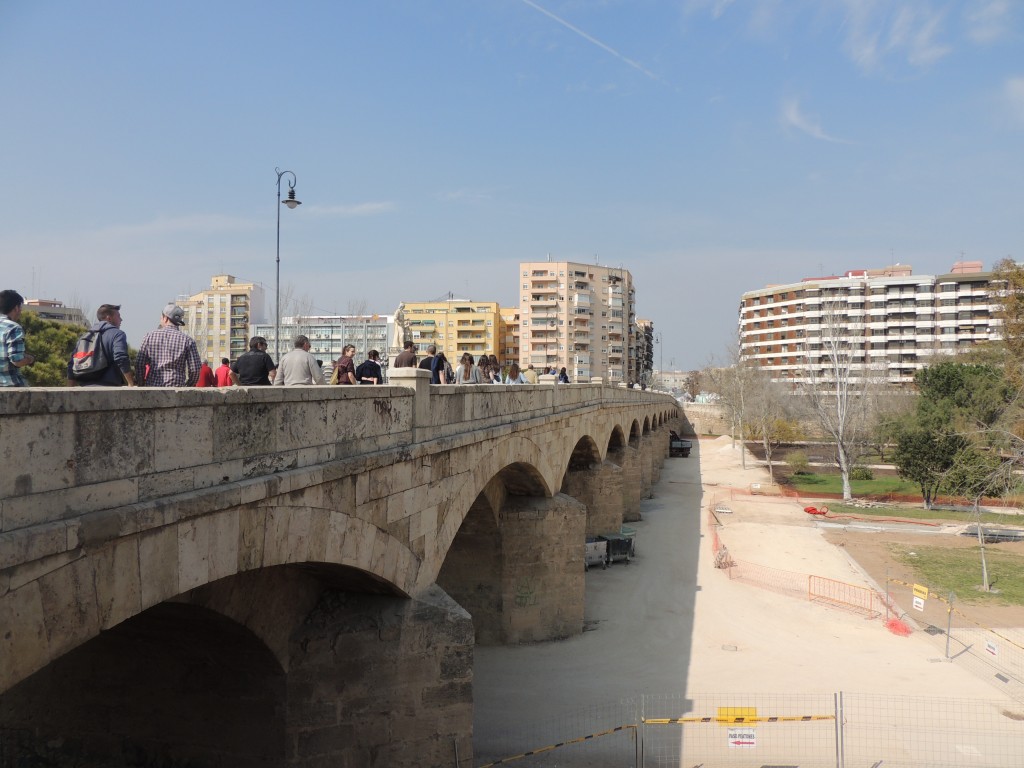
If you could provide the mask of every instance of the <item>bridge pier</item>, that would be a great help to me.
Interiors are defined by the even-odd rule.
[[[622,495],[623,517],[624,522],[632,522],[641,520],[640,506],[641,494],[641,457],[639,449],[631,446],[625,446],[618,450],[609,452],[609,458],[622,468]]]
[[[502,642],[508,644],[544,641],[572,636],[582,633],[585,585],[583,561],[586,526],[586,507],[575,499],[560,493],[551,498],[511,496],[506,499],[500,514],[500,530],[503,544],[502,601]]]
[[[586,535],[590,536],[619,531],[623,520],[623,469],[608,460],[598,465],[585,469],[567,471],[562,486],[562,493],[575,498],[587,507]]]
[[[337,766],[386,766],[390,768],[454,765],[456,752],[462,760],[471,760],[473,628],[470,616],[436,585],[413,599],[328,591],[292,637],[287,684],[288,706],[288,765],[297,768],[333,768]]]

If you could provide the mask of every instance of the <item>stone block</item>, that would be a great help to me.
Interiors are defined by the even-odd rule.
[[[210,516],[209,553],[209,580],[214,581],[235,574],[238,569],[240,528],[238,507]]]
[[[0,595],[0,628],[5,628],[0,634],[0,690],[6,690],[38,669],[51,658],[44,618],[45,611],[38,581]]]
[[[4,501],[4,530],[12,530],[68,518],[111,507],[134,504],[138,499],[138,478],[128,478],[65,489],[9,498]]]
[[[208,518],[196,518],[181,521],[177,526],[178,554],[178,573],[179,577],[178,594],[183,593],[189,590],[209,583],[210,522]]]
[[[275,404],[264,402],[252,402],[241,404],[227,404],[215,407],[212,432],[213,438],[213,455],[222,460],[257,456],[274,452],[276,444],[276,436],[279,426]]]
[[[178,535],[177,526],[170,526],[159,529],[145,532],[139,535],[138,549],[139,557],[140,599],[142,607],[146,608],[169,599],[179,594],[180,579],[178,569]]]
[[[264,507],[253,505],[241,506],[238,512],[239,518],[239,545],[238,572],[261,568],[264,563],[264,552],[266,543],[268,510]]]
[[[33,494],[72,486],[75,482],[76,459],[75,450],[75,419],[73,414],[54,413],[43,416],[5,415],[0,419],[0,463],[5,469],[0,475],[0,498]],[[7,403],[13,393],[5,392],[0,401]]]
[[[92,484],[125,477],[134,477],[155,471],[155,455],[156,434],[154,426],[156,411],[144,410],[121,410],[78,413],[75,420],[75,482],[80,485]]]
[[[193,468],[186,468],[178,470],[140,476],[138,480],[138,497],[140,501],[146,501],[180,493],[194,489]]]
[[[137,614],[142,610],[141,592],[139,540],[134,536],[114,542],[93,554],[100,628],[108,629]]]
[[[88,557],[82,557],[41,577],[38,581],[50,655],[56,658],[98,634],[101,627],[95,583],[94,561]]]
[[[213,444],[213,426],[214,408],[210,406],[163,409],[154,412],[155,445],[153,467],[156,472],[168,472],[196,466],[209,464],[214,461]]]
[[[0,534],[0,570],[28,563],[48,556],[65,552],[68,548],[68,531],[66,523],[60,522],[36,526],[9,533]]]

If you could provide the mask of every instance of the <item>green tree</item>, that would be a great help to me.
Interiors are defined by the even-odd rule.
[[[921,491],[925,509],[931,509],[935,496],[947,473],[952,468],[956,455],[966,444],[966,439],[955,434],[935,433],[916,424],[905,424],[897,433],[896,447],[892,457],[900,477],[917,483]]]
[[[20,369],[30,386],[45,387],[64,386],[67,382],[67,365],[79,336],[87,330],[84,326],[39,318],[35,312],[23,311],[20,322],[25,332],[26,350],[36,358],[35,364]]]
[[[1011,378],[1016,381],[1019,377],[1019,366],[1024,360],[1024,266],[1018,264],[1013,259],[1007,258],[1001,260],[994,265],[990,291],[997,306],[996,315],[1002,322],[1002,333],[1005,345],[1018,364],[1011,369]]]

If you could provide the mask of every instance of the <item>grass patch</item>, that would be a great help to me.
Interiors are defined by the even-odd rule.
[[[997,593],[984,593],[980,589],[982,571],[979,547],[950,550],[938,547],[915,547],[911,550],[904,545],[893,545],[892,557],[914,570],[916,582],[923,584],[945,596],[950,591],[954,592],[958,601],[976,604],[1003,605],[1024,605],[1024,556],[1003,551],[986,548],[986,560],[990,581]]]
[[[883,495],[890,493],[920,495],[920,488],[916,483],[893,476],[881,477],[870,480],[851,480],[851,488],[854,496]],[[813,493],[817,492],[834,493],[842,493],[842,479],[840,474],[829,474],[812,473],[808,474],[794,474],[788,480],[789,485],[802,493]]]
[[[859,517],[893,517],[934,522],[945,522],[962,524],[976,522],[977,518],[972,511],[962,511],[946,509],[937,509],[927,510],[922,507],[874,507],[864,508],[837,503],[826,503],[832,514],[847,514]],[[981,524],[1015,525],[1024,527],[1024,516],[987,512],[981,512]]]

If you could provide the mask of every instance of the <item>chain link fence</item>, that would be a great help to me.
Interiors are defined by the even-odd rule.
[[[1024,764],[1024,706],[1013,709],[994,701],[843,693],[826,694],[759,694],[638,696],[582,710],[562,718],[550,718],[537,725],[496,733],[475,733],[475,766],[517,765],[532,768],[568,768],[572,766],[638,768],[1019,768]]]

